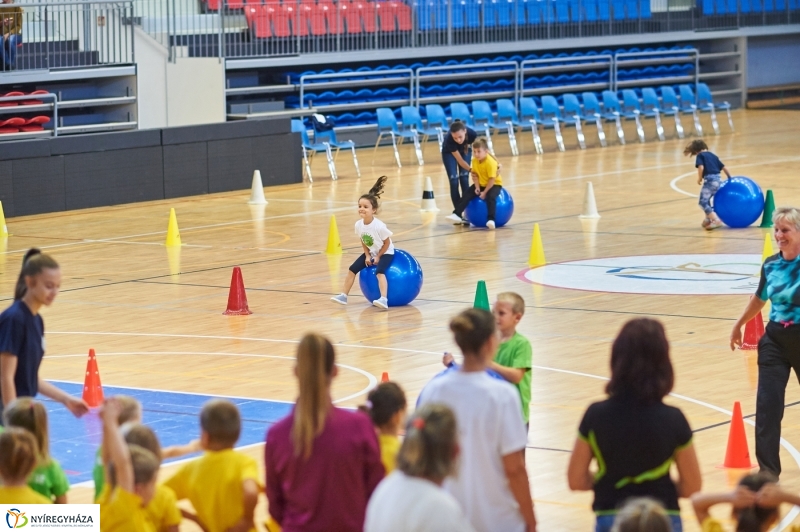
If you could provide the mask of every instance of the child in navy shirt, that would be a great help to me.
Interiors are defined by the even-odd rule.
[[[711,206],[711,200],[721,185],[721,172],[725,173],[729,180],[731,176],[724,164],[717,156],[709,151],[705,142],[701,140],[694,140],[684,150],[684,155],[696,156],[695,165],[698,171],[698,185],[703,185],[699,197],[699,204],[706,216],[701,225],[707,230],[712,230],[723,225]]]

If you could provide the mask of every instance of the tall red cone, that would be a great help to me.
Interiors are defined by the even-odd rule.
[[[88,404],[88,406],[93,408],[101,406],[104,400],[104,396],[94,349],[90,349],[87,363],[84,386],[82,396],[83,400]]]
[[[761,313],[759,312],[754,318],[747,322],[745,327],[744,338],[741,348],[743,350],[756,350],[760,339],[765,334],[765,330]]]
[[[389,379],[388,372],[383,372],[381,376],[380,383],[389,382]]]
[[[240,267],[236,266],[233,270],[228,299],[227,308],[223,315],[248,315],[253,313],[249,309],[242,275]]]
[[[749,469],[753,467],[751,463],[740,403],[737,400],[734,404],[726,453],[723,467],[731,469]]]

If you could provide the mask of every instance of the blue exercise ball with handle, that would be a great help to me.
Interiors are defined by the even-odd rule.
[[[735,176],[723,182],[713,198],[713,210],[727,226],[734,228],[741,228],[748,227],[761,217],[765,202],[762,190],[756,182],[744,176]]]
[[[500,227],[506,225],[511,218],[514,210],[514,204],[513,199],[506,189],[502,188],[496,200],[495,226]],[[488,220],[488,212],[485,200],[478,198],[473,198],[465,209],[465,215],[470,224],[476,227],[485,227]]]
[[[419,295],[423,282],[423,273],[419,262],[409,253],[399,249],[395,249],[394,258],[386,273],[388,285],[388,306],[393,307],[408,305]],[[362,292],[367,300],[371,302],[380,298],[380,292],[377,277],[376,266],[370,266],[361,271],[359,278],[359,284]]]
[[[443,376],[455,371],[459,371],[459,367],[456,363],[452,363],[448,367],[434,376],[431,380],[432,381]],[[507,382],[505,378],[495,371],[491,369],[485,369],[486,374],[495,379]],[[419,405],[419,399],[422,395],[421,392],[416,404],[417,408]]]

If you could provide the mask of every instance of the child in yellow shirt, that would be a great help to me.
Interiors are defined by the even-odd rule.
[[[240,436],[241,422],[239,411],[231,402],[223,399],[212,399],[204,405],[200,415],[201,434],[200,443],[205,452],[203,456],[186,464],[172,477],[163,484],[172,489],[179,500],[188,499],[195,508],[199,522],[207,532],[248,532],[254,530],[254,513],[260,489],[256,460],[233,450]]]
[[[473,198],[479,197],[486,202],[488,216],[486,227],[491,230],[495,229],[495,223],[496,201],[502,189],[502,178],[499,172],[499,163],[489,152],[486,137],[480,137],[472,144],[473,156],[470,170],[474,184],[464,194],[459,205],[455,208],[454,213],[457,217],[462,217],[462,223],[467,223],[463,218],[463,212]]]
[[[153,499],[156,489],[156,478],[160,464],[158,458],[150,451],[137,445],[128,445],[123,438],[117,421],[120,414],[121,405],[112,397],[106,401],[101,412],[103,423],[103,442],[104,456],[108,457],[105,463],[106,483],[109,487],[109,491],[100,502],[100,512],[101,532],[156,532],[156,528],[145,508]]]
[[[29,476],[36,467],[38,459],[38,447],[34,436],[25,429],[12,427],[0,433],[0,478],[2,482],[0,486],[0,504],[51,504],[51,500],[30,488],[27,484]]]
[[[368,413],[377,431],[381,454],[381,459],[386,471],[387,477],[396,467],[396,458],[401,446],[399,435],[400,429],[404,425],[407,411],[407,403],[405,395],[400,386],[393,382],[383,382],[376,387],[368,394],[367,403],[362,409]]]

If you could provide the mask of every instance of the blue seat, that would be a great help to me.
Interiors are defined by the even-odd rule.
[[[474,124],[472,121],[471,114],[467,105],[463,103],[459,102],[455,102],[450,104],[450,115],[453,120],[458,120],[462,122],[469,127],[474,128]]]
[[[452,25],[453,29],[462,29],[466,27],[466,0],[453,0],[451,6],[452,4]]]
[[[541,97],[542,105],[542,119],[546,126],[548,121],[554,122],[554,127],[558,125],[557,136],[560,136],[560,124],[575,125],[578,136],[579,143],[585,150],[585,143],[583,143],[583,136],[580,130],[580,119],[573,116],[567,117],[562,115],[560,109],[558,102],[554,96],[546,95]],[[557,137],[557,142],[563,145],[563,139],[559,140]]]
[[[559,151],[564,151],[564,144],[560,129],[560,125],[557,119],[555,119],[552,115],[549,117],[545,115],[544,110],[539,117],[538,123],[542,125],[542,127],[547,128],[552,127],[554,130]],[[531,112],[535,111],[538,116],[538,111],[532,99],[530,99],[531,104],[526,102],[525,107]],[[520,101],[521,101],[526,99],[522,97]],[[544,108],[544,97],[543,99],[543,106]]]
[[[355,149],[355,144],[352,140],[338,141],[336,134],[335,129],[331,129],[326,131],[319,131],[315,126],[315,142],[327,143],[337,151],[334,154],[334,162],[338,156],[339,149],[350,149],[352,153],[354,166],[359,178],[361,175]]]
[[[425,127],[422,121],[418,108],[413,106],[403,106],[401,109],[401,133],[406,130],[410,131],[414,131],[418,134],[423,136],[422,142],[426,142],[430,136],[436,136],[438,139],[438,130],[432,127]]]
[[[599,4],[598,0],[582,0],[583,10],[583,20],[590,22],[594,22],[600,19],[599,10]]]
[[[699,113],[694,92],[690,86],[685,84],[679,85],[680,105],[680,109],[683,114],[691,114],[693,118],[695,133],[698,136],[702,137],[703,131],[699,117]]]
[[[623,99],[621,116],[629,120],[634,120],[636,124],[637,132],[640,142],[645,143],[645,136],[643,127],[641,121],[641,117],[642,111],[640,105],[639,98],[635,91],[631,89],[626,89],[622,91]]]
[[[494,155],[494,152],[491,134],[493,118],[493,114],[489,103],[483,100],[475,100],[471,102],[472,110],[472,115],[475,126],[475,128],[483,130],[486,134],[489,151]]]
[[[625,11],[625,0],[611,0],[613,11],[613,20],[623,20],[626,18]]]
[[[610,20],[610,0],[598,0],[598,16],[599,20],[604,21]]]
[[[654,89],[650,87],[642,88],[642,115],[646,117],[652,117],[654,120],[656,125],[656,129],[659,140],[663,141],[665,140],[664,131],[660,116],[661,114],[659,99]]]
[[[375,146],[376,151],[384,135],[392,138],[392,144],[396,162],[398,167],[402,167],[399,154],[397,147],[397,138],[399,138],[401,144],[404,138],[410,138],[414,143],[417,158],[420,166],[424,164],[422,156],[421,148],[419,144],[419,136],[416,131],[408,130],[400,130],[394,113],[390,108],[377,108],[376,111],[378,136]]]
[[[482,0],[483,10],[483,21],[484,27],[489,28],[494,28],[497,24],[497,0]]]
[[[534,143],[537,153],[541,153],[541,143],[538,134],[538,125],[534,119],[530,119],[526,121],[520,121],[513,101],[509,99],[499,99],[496,101],[497,115],[497,123],[504,123],[509,133],[509,138],[510,144],[513,138],[512,154],[518,155],[516,139],[516,131],[521,130],[523,131],[529,129],[533,130]]]
[[[711,116],[713,126],[716,134],[719,134],[719,128],[716,117],[716,109],[722,109],[726,110],[729,124],[731,131],[734,131],[731,113],[731,105],[727,101],[719,103],[715,103],[708,85],[704,83],[698,83],[697,88],[697,105],[700,110],[709,112]]]
[[[465,8],[466,16],[466,22],[467,28],[477,28],[481,27],[480,15],[481,13],[481,4],[475,0],[466,0]]]
[[[539,133],[539,127],[542,122],[538,108],[533,98],[527,97],[522,97],[519,99],[520,107],[519,120],[520,124],[530,124],[535,148],[538,154],[542,154],[543,150]]]
[[[500,27],[507,27],[512,25],[512,23],[516,2],[512,0],[497,0],[496,8],[497,24]],[[501,60],[500,58],[495,58],[495,61]],[[507,60],[503,57],[502,60]]]
[[[555,21],[558,23],[566,23],[570,22],[569,7],[568,0],[554,0],[555,6]]]
[[[550,20],[548,19],[546,6],[549,5],[550,0],[529,0],[526,5],[528,24],[537,24],[546,23]],[[527,56],[526,59],[535,59],[537,54],[531,54],[532,56]]]
[[[673,88],[669,86],[660,86],[661,98],[661,110],[662,114],[674,116],[676,125],[676,131],[679,138],[684,138],[684,131],[680,119],[680,102]]]
[[[583,102],[582,116],[583,120],[588,121],[593,120],[597,128],[598,136],[601,146],[605,147],[607,146],[606,139],[603,127],[603,123],[602,108],[594,92],[584,92],[580,95]]]
[[[618,98],[615,92],[608,90],[602,92],[603,110],[603,118],[607,121],[614,121],[617,129],[617,135],[621,145],[625,144],[624,130],[622,127],[621,119],[622,111]]]
[[[580,102],[577,96],[571,93],[564,93],[562,97],[564,112],[564,119],[566,123],[573,124],[576,128],[579,143],[581,149],[585,149],[584,135],[582,130],[583,114]]]
[[[332,179],[336,180],[337,176],[330,143],[324,142],[319,142],[311,143],[309,139],[306,127],[301,120],[295,119],[291,119],[291,131],[294,133],[300,133],[301,137],[301,143],[305,169],[305,173],[311,183],[313,181],[310,164],[310,160],[316,152],[325,152],[329,170]]]
[[[439,143],[440,153],[441,151],[445,132],[448,131],[449,125],[444,109],[438,104],[429,104],[425,106],[425,110],[428,128],[433,128],[437,130],[437,136]]]

